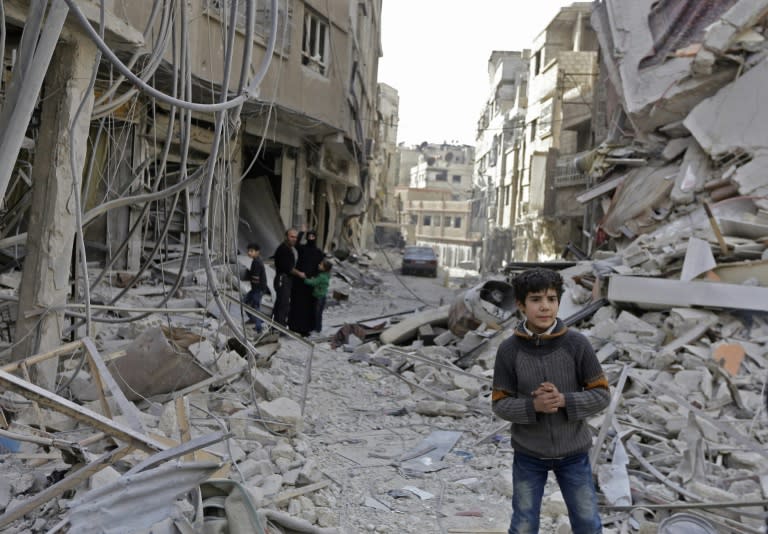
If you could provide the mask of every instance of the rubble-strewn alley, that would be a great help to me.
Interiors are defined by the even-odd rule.
[[[593,439],[590,454],[605,533],[765,533],[768,520],[768,140],[768,0],[608,0],[574,3],[559,12],[529,51],[492,51],[489,72],[498,89],[478,126],[479,147],[427,143],[397,152],[397,90],[377,83],[382,0],[316,2],[312,0],[81,2],[0,1],[2,75],[0,79],[0,424],[0,533],[38,533],[506,533],[513,491],[510,425],[492,415],[491,394],[496,351],[520,320],[511,280],[535,265],[557,270],[566,282],[558,317],[591,342],[610,384],[609,408],[588,420]],[[270,288],[275,277],[272,252],[290,227],[310,229],[332,270],[322,330],[305,337],[270,319],[276,295],[267,296],[260,311],[246,305],[248,250],[262,249]],[[550,475],[542,509],[541,532],[567,534],[571,530],[564,498]],[[401,266],[403,244],[436,248],[435,278],[403,276]],[[250,314],[266,322],[263,331],[245,325]],[[568,68],[586,69],[574,82]]]

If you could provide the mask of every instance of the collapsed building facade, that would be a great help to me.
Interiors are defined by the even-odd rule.
[[[298,0],[236,3],[200,0],[181,5],[160,1],[83,3],[3,2],[2,149],[2,249],[6,266],[23,265],[15,338],[37,329],[37,342],[17,354],[22,357],[35,348],[57,346],[67,326],[62,309],[69,299],[89,303],[85,266],[96,261],[108,271],[126,270],[137,274],[164,261],[181,261],[181,272],[191,256],[200,254],[214,262],[224,262],[255,240],[269,257],[287,227],[304,225],[318,229],[318,240],[326,250],[357,247],[371,231],[369,204],[378,182],[374,151],[377,132],[377,68],[380,55],[381,0],[324,3]],[[43,317],[27,318],[39,309],[48,310]]]
[[[606,141],[586,156],[581,164],[595,184],[577,197],[578,202],[591,208],[593,249],[615,248],[621,251],[643,249],[663,228],[681,226],[684,218],[693,233],[700,220],[713,222],[707,238],[718,244],[717,251],[725,260],[760,258],[765,230],[763,217],[768,180],[762,167],[768,139],[761,119],[764,114],[759,95],[764,94],[766,42],[764,31],[768,5],[764,2],[730,1],[715,2],[709,8],[686,2],[645,2],[633,3],[608,1],[597,4],[591,19],[601,45],[601,78],[599,84],[603,88],[605,107],[595,122],[597,130],[606,131]]]

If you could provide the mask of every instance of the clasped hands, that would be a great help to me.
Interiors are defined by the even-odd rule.
[[[559,391],[555,385],[550,382],[544,382],[532,393],[535,411],[543,413],[556,413],[558,409],[565,406],[565,396]]]

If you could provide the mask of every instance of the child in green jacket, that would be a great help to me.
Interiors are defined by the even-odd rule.
[[[319,263],[319,272],[317,276],[312,278],[308,278],[303,281],[313,288],[312,296],[316,299],[315,310],[315,331],[320,333],[322,329],[322,316],[326,301],[326,298],[330,282],[330,272],[333,266],[329,261],[324,259]]]

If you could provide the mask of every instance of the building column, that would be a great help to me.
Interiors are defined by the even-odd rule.
[[[73,189],[83,172],[94,94],[88,91],[96,53],[95,45],[82,35],[57,45],[45,82],[47,99],[43,100],[40,132],[32,174],[32,197],[26,255],[19,294],[19,310],[15,336],[20,348],[13,353],[13,360],[19,360],[35,353],[47,351],[59,346],[65,319],[61,306],[66,304],[69,291],[73,245],[77,229]],[[55,384],[58,361],[54,358],[33,368],[34,378],[39,385],[51,389]],[[74,169],[70,166],[73,151]]]

